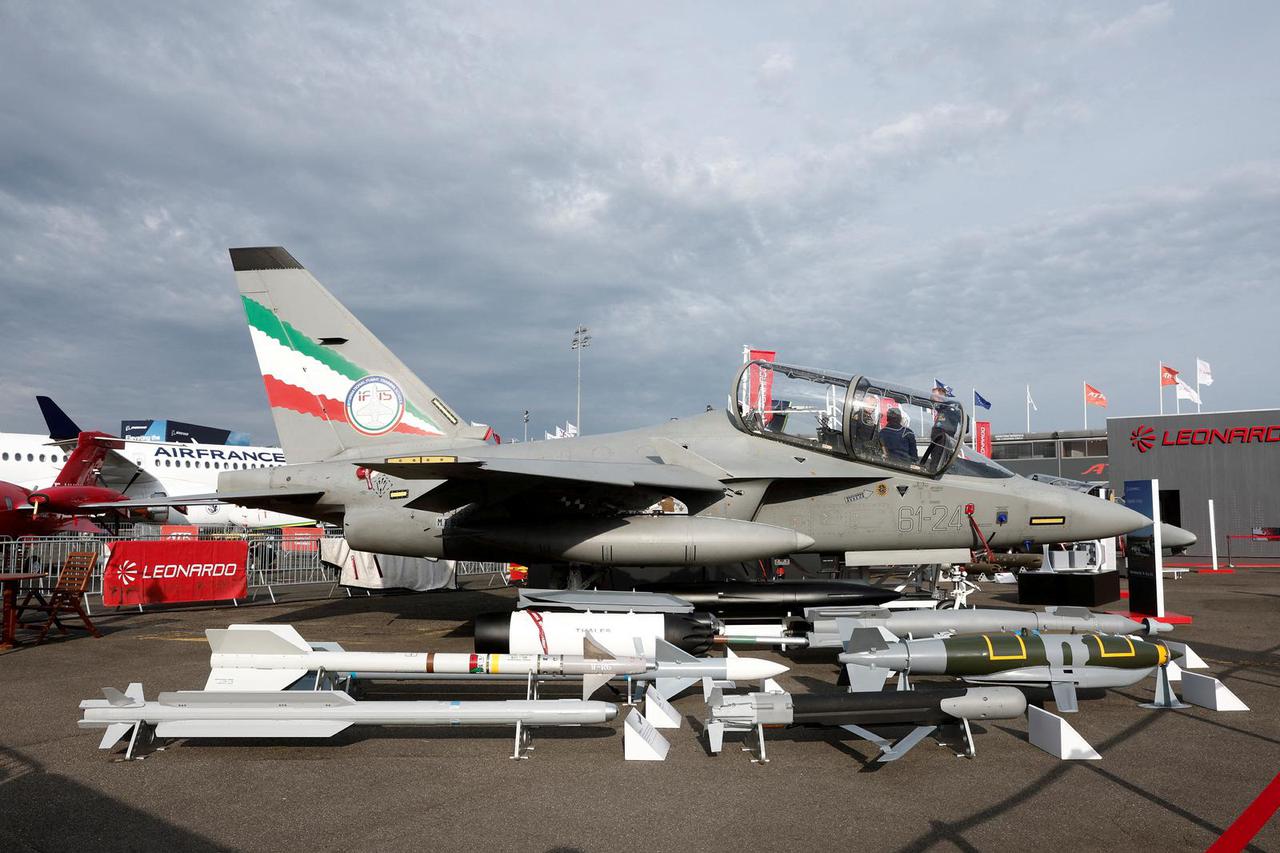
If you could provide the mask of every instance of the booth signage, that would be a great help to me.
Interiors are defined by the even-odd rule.
[[[1159,480],[1135,480],[1124,482],[1124,502],[1127,507],[1154,520],[1152,525],[1126,535],[1126,563],[1129,592],[1129,607],[1132,612],[1150,616],[1164,616],[1162,544],[1160,535]]]
[[[1209,428],[1184,429],[1173,431],[1164,430],[1159,444],[1166,447],[1179,446],[1197,446],[1221,444],[1280,443],[1280,424],[1232,427],[1220,429]],[[1146,453],[1157,444],[1155,430],[1146,425],[1140,425],[1130,432],[1130,444],[1141,453]]]
[[[113,543],[103,575],[103,604],[108,606],[228,600],[247,596],[247,565],[248,543],[244,541],[159,540],[155,541],[129,541]]]

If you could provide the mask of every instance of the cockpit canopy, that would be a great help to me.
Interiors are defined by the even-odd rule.
[[[930,476],[940,475],[950,464],[962,446],[966,415],[960,403],[937,392],[920,392],[865,377],[821,371],[753,360],[738,374],[735,414],[741,427],[748,432],[806,448],[867,463]]]

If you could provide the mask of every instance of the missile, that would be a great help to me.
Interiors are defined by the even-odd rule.
[[[882,748],[880,762],[895,761],[940,725],[961,724],[972,751],[972,742],[968,722],[972,720],[1007,719],[1021,716],[1026,711],[1026,698],[1018,689],[1010,687],[949,688],[875,693],[835,693],[793,694],[782,691],[770,682],[771,690],[739,695],[725,695],[718,689],[711,690],[708,699],[708,718],[706,727],[711,752],[721,752],[725,732],[745,732],[756,729],[761,738],[761,751],[763,761],[763,726],[836,726],[876,743]],[[913,731],[895,743],[866,728],[873,726],[896,726],[905,724],[914,725]]]
[[[790,670],[786,665],[760,658],[741,657],[730,651],[723,657],[697,657],[691,656],[661,639],[656,639],[656,655],[647,671],[622,676],[632,681],[654,683],[665,698],[671,699],[705,679],[710,679],[716,682],[763,681],[780,675]],[[450,677],[417,672],[376,673],[358,671],[349,674],[355,679],[416,681]]]
[[[1076,688],[1111,688],[1131,685],[1152,674],[1157,667],[1165,666],[1172,657],[1163,642],[1142,640],[1123,635],[1011,634],[984,634],[980,636],[909,640],[888,639],[878,629],[858,628],[849,638],[838,660],[847,667],[851,691],[880,691],[886,678],[892,671],[955,676],[972,683],[1051,687],[1060,711],[1076,711]]]
[[[348,673],[359,671],[366,675],[396,673],[555,675],[582,676],[584,700],[612,677],[645,673],[653,664],[641,655],[617,656],[599,646],[588,633],[581,638],[578,655],[357,652],[347,651],[331,643],[315,649],[291,625],[237,624],[224,629],[207,629],[206,634],[211,650],[211,672],[204,689],[208,691],[248,691],[283,690],[309,673],[319,672]]]
[[[1022,631],[1083,634],[1155,634],[1172,630],[1172,626],[1152,619],[1135,620],[1115,614],[1095,613],[1085,608],[1059,606],[1040,611],[1022,611],[980,608],[936,610],[888,610],[872,608],[807,608],[804,617],[813,626],[808,636],[810,648],[839,647],[854,628],[883,628],[896,637],[959,634],[1004,633]]]
[[[700,655],[708,651],[718,630],[718,620],[709,614],[697,612],[567,612],[527,608],[518,611],[481,614],[474,620],[475,649],[479,653],[564,655],[581,653],[583,637],[589,634],[600,647],[615,655],[641,655],[651,658],[656,656],[656,639],[660,638],[691,655]]]
[[[228,738],[307,738],[330,737],[354,725],[576,725],[605,723],[615,718],[618,709],[611,703],[573,699],[486,701],[358,701],[342,691],[182,691],[163,693],[154,701],[145,700],[141,684],[133,683],[124,691],[103,687],[104,699],[88,699],[79,704],[84,713],[77,725],[83,729],[106,729],[98,748],[106,749],[142,726],[153,726],[157,736],[175,738],[207,737]]]
[[[780,617],[790,614],[798,614],[808,607],[875,606],[900,598],[901,594],[895,590],[851,580],[781,580],[767,582],[741,581],[694,583],[649,584],[636,586],[637,590],[668,594],[688,602],[701,611],[710,612],[723,619],[742,619]]]

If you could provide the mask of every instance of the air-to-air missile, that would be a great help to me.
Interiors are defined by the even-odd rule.
[[[637,590],[671,595],[689,603],[698,610],[712,613],[721,619],[732,620],[778,617],[800,613],[808,607],[873,606],[891,602],[901,597],[901,593],[888,587],[876,586],[858,581],[836,579],[830,580],[723,581],[717,582],[654,584],[637,585]]]
[[[1170,631],[1173,626],[1150,619],[1135,620],[1115,614],[1095,613],[1083,607],[1058,606],[1039,611],[1022,611],[984,608],[966,609],[892,611],[876,608],[853,609],[831,608],[811,608],[805,610],[805,619],[810,627],[807,636],[809,648],[840,647],[855,628],[882,628],[896,637],[923,637],[944,634],[989,634],[1024,631],[1049,633],[1152,634]]]
[[[78,724],[83,729],[106,728],[99,747],[106,750],[131,732],[129,756],[142,727],[159,737],[176,738],[312,738],[331,737],[353,725],[517,725],[517,754],[524,726],[600,724],[614,719],[618,709],[611,703],[573,699],[485,701],[358,701],[342,691],[179,691],[160,694],[157,700],[145,701],[141,684],[133,683],[123,693],[113,688],[103,688],[104,699],[83,700],[79,707],[85,712]]]
[[[474,620],[475,650],[479,653],[520,654],[580,654],[582,638],[589,633],[602,648],[619,655],[636,654],[636,639],[640,639],[640,652],[648,658],[656,655],[656,639],[664,639],[672,645],[690,654],[699,655],[709,650],[718,631],[718,621],[713,615],[696,612],[580,612],[525,609],[516,611],[480,614]]]
[[[601,647],[589,633],[581,639],[582,655],[352,652],[333,642],[309,643],[290,625],[233,625],[226,629],[206,630],[211,649],[211,672],[205,690],[282,690],[304,678],[303,684],[323,683],[323,674],[360,680],[447,680],[467,677],[512,679],[582,677],[584,700],[607,681],[620,677],[642,682],[655,682],[665,698],[671,698],[706,677],[725,680],[764,680],[788,671],[785,665],[766,660],[730,655],[724,658],[696,658],[659,639],[655,641],[655,656],[617,655]]]
[[[954,676],[971,683],[1051,687],[1059,710],[1067,713],[1077,709],[1076,688],[1119,688],[1136,683],[1171,661],[1170,650],[1161,641],[1146,641],[1123,635],[1084,634],[1080,635],[1015,633],[932,639],[899,640],[888,638],[872,627],[854,630],[838,659],[848,672],[851,691],[881,691],[890,672]]]
[[[413,652],[352,652],[332,643],[311,645],[291,625],[243,624],[205,631],[211,650],[211,672],[204,689],[212,691],[282,690],[311,673],[349,674],[357,671],[365,678],[401,673],[454,675],[467,674],[553,675],[582,676],[584,700],[612,677],[645,673],[654,666],[645,656],[618,656],[598,646],[588,634],[581,638],[578,655],[521,655]]]
[[[1008,719],[1020,716],[1026,711],[1026,697],[1014,687],[949,688],[879,693],[842,693],[794,694],[783,691],[774,682],[767,682],[765,691],[726,696],[717,688],[709,691],[707,729],[710,751],[720,753],[725,732],[747,732],[755,729],[759,738],[760,760],[766,761],[763,730],[764,726],[835,726],[874,743],[881,748],[880,762],[895,761],[941,725],[958,725],[963,733],[969,756],[975,754],[969,720]],[[896,741],[878,734],[866,727],[897,726],[911,724],[911,732]]]

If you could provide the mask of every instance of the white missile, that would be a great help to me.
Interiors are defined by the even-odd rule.
[[[461,675],[465,674],[552,675],[583,676],[583,700],[614,676],[644,674],[655,665],[643,656],[618,656],[603,648],[588,633],[579,640],[581,655],[491,654],[346,651],[331,642],[316,649],[291,626],[275,624],[236,624],[224,629],[207,629],[206,634],[211,650],[211,669],[205,691],[259,691],[282,690],[310,673],[322,672],[349,674],[358,672],[364,677],[402,673]]]
[[[358,701],[340,691],[180,691],[160,694],[156,701],[145,701],[141,685],[133,682],[123,693],[113,688],[103,688],[104,699],[84,700],[79,704],[85,715],[77,724],[84,729],[106,728],[99,748],[106,749],[141,725],[154,726],[156,736],[178,738],[201,737],[233,738],[250,737],[295,738],[331,737],[353,725],[574,725],[606,723],[616,716],[617,706],[605,702],[571,699],[487,701]]]
[[[211,671],[205,691],[256,691],[283,690],[309,674],[324,671],[360,679],[421,680],[467,676],[486,677],[583,676],[583,700],[612,678],[625,677],[638,681],[654,681],[665,697],[672,698],[707,677],[717,681],[762,681],[789,671],[787,666],[770,660],[738,656],[730,650],[725,657],[694,657],[660,638],[652,638],[653,657],[642,655],[644,643],[630,638],[636,653],[622,656],[603,648],[589,632],[583,636],[583,656],[562,655],[368,652],[345,651],[337,643],[309,643],[291,625],[255,624],[234,624],[225,629],[208,629],[206,633],[211,649]]]

